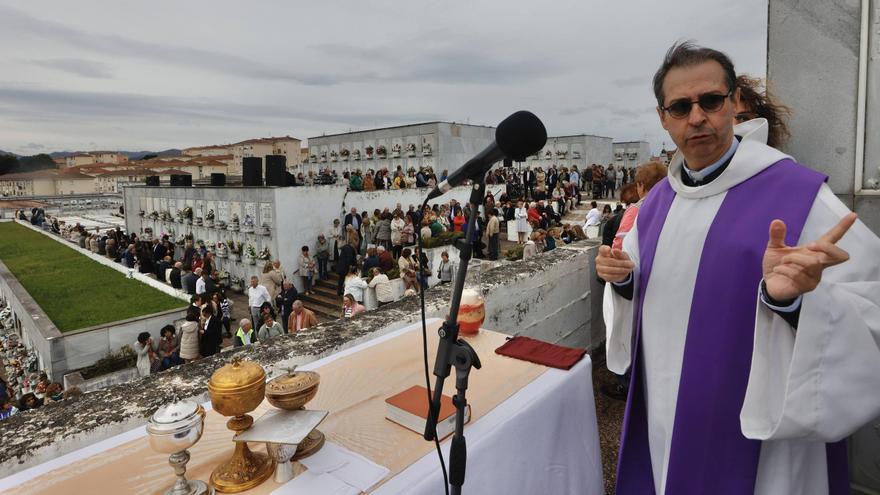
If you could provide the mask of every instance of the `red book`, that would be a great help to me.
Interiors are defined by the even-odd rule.
[[[414,386],[404,391],[386,399],[386,419],[398,424],[419,434],[424,433],[428,415],[428,400],[427,389],[422,386]],[[451,397],[444,394],[441,399],[441,405],[437,425],[437,432],[438,438],[442,439],[455,432],[455,416],[456,410]],[[465,423],[470,421],[470,405],[468,404],[465,411]]]

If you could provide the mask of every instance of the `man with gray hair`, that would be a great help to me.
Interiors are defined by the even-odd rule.
[[[271,302],[270,296],[265,286],[258,284],[259,280],[257,276],[251,276],[250,285],[247,290],[250,311],[254,328],[257,328],[262,322],[260,315],[260,310],[263,304],[267,302]]]
[[[239,328],[234,336],[234,347],[238,347],[251,344],[255,341],[255,337],[251,321],[246,318],[241,319]]]
[[[631,381],[618,464],[616,494],[784,494],[817,495],[849,493],[846,438],[880,413],[880,241],[830,190],[823,175],[796,163],[791,157],[767,145],[767,120],[757,119],[733,126],[740,94],[732,61],[723,53],[687,42],[672,46],[654,77],[658,118],[679,149],[669,165],[667,177],[652,188],[620,250],[601,245],[596,262],[598,276],[613,284],[613,321],[606,343],[608,368],[619,375],[631,370]]]

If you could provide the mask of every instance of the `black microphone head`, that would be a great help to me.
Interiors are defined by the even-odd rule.
[[[547,131],[540,119],[535,115],[528,111],[521,110],[514,113],[505,119],[497,126],[495,141],[505,156],[516,161],[525,161],[526,158],[542,149],[547,142]]]

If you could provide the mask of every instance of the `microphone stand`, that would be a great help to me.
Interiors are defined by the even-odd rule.
[[[457,319],[469,262],[472,256],[472,247],[471,240],[476,228],[476,219],[485,194],[485,173],[473,182],[469,201],[471,208],[464,239],[459,239],[457,246],[460,252],[460,262],[458,267],[448,315],[438,332],[440,337],[434,370],[436,381],[431,402],[424,436],[425,440],[431,441],[435,439],[437,419],[440,407],[444,381],[450,374],[452,365],[456,371],[456,393],[452,400],[456,410],[455,432],[451,443],[449,463],[449,480],[452,494],[459,495],[464,483],[467,457],[466,440],[463,434],[465,411],[467,406],[466,395],[469,374],[472,367],[480,370],[481,366],[479,358],[474,349],[466,342],[459,339],[459,326]]]

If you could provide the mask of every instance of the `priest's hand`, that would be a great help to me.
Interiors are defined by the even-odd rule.
[[[763,258],[763,276],[766,286],[767,295],[778,301],[791,301],[802,295],[815,289],[820,282],[824,269],[844,262],[849,259],[849,253],[835,245],[852,226],[857,218],[856,214],[851,212],[836,225],[814,242],[803,246],[790,247],[785,245],[786,225],[782,220],[773,220],[770,225],[768,245]]]
[[[619,249],[613,249],[609,246],[603,244],[599,249],[596,259],[596,268],[598,276],[608,282],[622,282],[631,274],[635,266],[634,263],[625,252]]]

